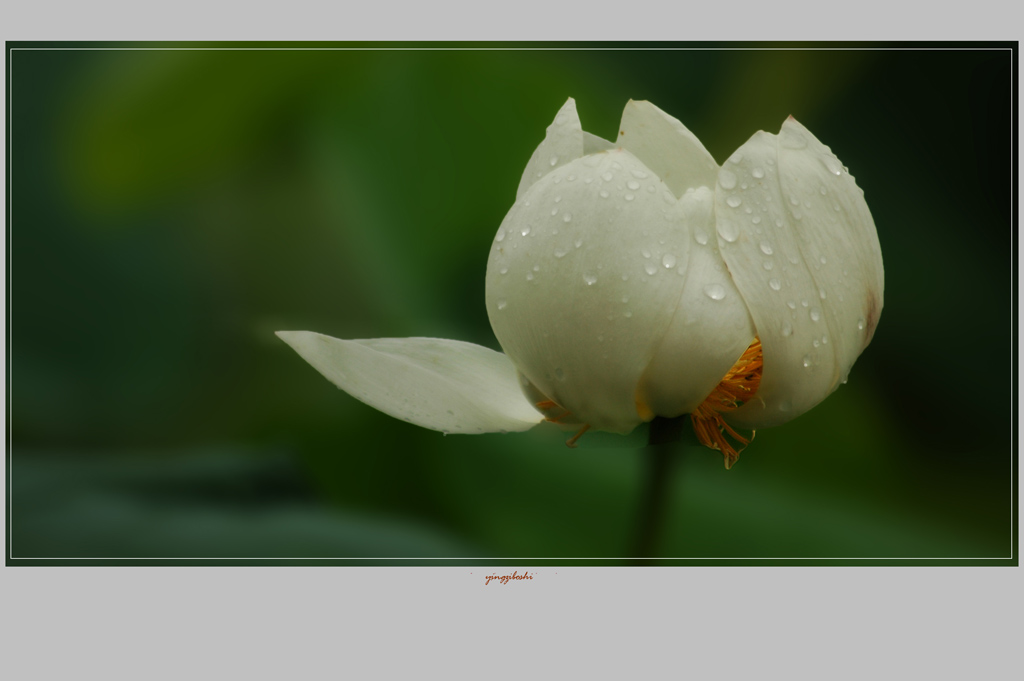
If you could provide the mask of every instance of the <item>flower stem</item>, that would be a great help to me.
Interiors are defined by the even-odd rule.
[[[646,477],[638,511],[636,528],[633,548],[630,554],[633,558],[632,563],[638,565],[648,563],[656,554],[656,550],[664,519],[675,443],[680,440],[684,421],[686,416],[671,419],[656,417],[650,424],[648,444],[643,453],[646,464]]]

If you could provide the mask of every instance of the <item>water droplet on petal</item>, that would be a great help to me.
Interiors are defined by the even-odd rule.
[[[718,284],[709,284],[703,288],[703,293],[713,300],[720,300],[724,298],[726,294],[724,287]]]
[[[815,338],[812,342],[813,347],[817,348],[818,347],[820,346],[820,341],[816,339]]]
[[[531,281],[534,279],[534,275],[533,272],[529,272],[528,274],[527,272],[526,279],[527,281]]]
[[[531,227],[529,226],[524,226],[520,231],[521,235],[523,236],[527,236],[531,231]]]
[[[752,170],[752,176],[755,178],[760,179],[765,176],[764,170],[758,167]]]
[[[767,260],[763,262],[763,268],[767,271],[769,271],[773,269],[773,263],[771,260]]]
[[[496,242],[500,242],[503,241],[506,235],[504,229],[500,229],[497,233],[495,239]]]
[[[803,358],[803,365],[805,368],[809,368],[812,364],[812,360],[810,356],[811,355],[805,355]]]
[[[754,216],[752,219],[752,223],[754,224],[758,224],[762,221],[760,216]]]
[[[819,258],[819,262],[823,265],[827,263],[826,257],[823,256]]]
[[[653,263],[649,262],[645,264],[644,268],[648,275],[654,275],[657,271],[657,266]]]
[[[577,249],[581,247],[583,243],[583,238],[579,238],[574,241],[574,245]]]
[[[728,242],[735,242],[739,235],[738,228],[731,220],[722,220],[720,219],[717,224],[717,230],[719,235]]]
[[[551,156],[549,160],[549,164],[553,167],[557,165],[558,161],[558,157],[556,156]]]
[[[694,234],[695,239],[698,243],[702,245],[707,245],[709,236],[705,230],[698,228]]]
[[[734,173],[726,169],[721,169],[719,173],[719,184],[725,189],[733,189],[736,185],[737,179]]]
[[[785,322],[782,327],[781,331],[783,336],[787,337],[791,335],[793,331],[791,324],[789,322]]]
[[[821,318],[821,309],[817,307],[810,308],[810,317],[813,321],[818,322]]]
[[[624,199],[627,201],[633,201],[635,197],[632,193],[628,193],[624,195]]]
[[[863,317],[859,318],[857,323],[857,327],[859,330],[863,330],[865,326],[865,320]]]
[[[819,288],[819,296],[822,300],[826,299],[827,295],[824,289],[823,288]]]
[[[666,269],[670,269],[675,266],[677,260],[675,256],[670,253],[663,254],[662,263]]]
[[[743,160],[743,155],[741,151],[737,150],[731,157],[730,155],[729,161],[733,163],[739,163]]]
[[[609,193],[605,190],[600,190],[599,194],[601,198],[607,198],[609,197]]]
[[[498,310],[502,310],[506,308],[507,306],[507,301],[503,299],[501,299],[497,301],[497,306]]]
[[[567,223],[571,221],[572,219],[572,214],[570,213],[565,213],[563,216],[563,221]]]
[[[797,306],[796,305],[795,301],[790,300],[792,301],[787,301],[787,305],[791,310],[795,310]]]
[[[584,280],[589,287],[597,282],[597,278],[594,274],[585,273],[583,276]]]
[[[778,291],[781,289],[781,285],[780,281],[776,278],[771,278],[769,281],[769,285],[773,290]]]
[[[627,182],[627,187],[632,190],[634,190],[639,189],[640,185],[640,183],[634,180],[631,180]]]
[[[732,196],[727,197],[726,201],[727,205],[733,208],[736,208],[740,206],[742,202],[741,198],[735,195],[730,195]]]
[[[567,251],[560,249],[555,249],[554,254],[555,257],[560,259],[560,258],[564,257],[567,253]]]
[[[632,313],[630,310],[626,310],[623,314],[624,317],[628,318],[632,317]]]
[[[771,244],[766,240],[760,241],[760,249],[763,253],[767,255],[772,255],[773,251]]]

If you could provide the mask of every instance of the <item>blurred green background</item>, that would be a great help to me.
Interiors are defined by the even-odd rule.
[[[522,169],[562,102],[574,96],[585,129],[611,139],[627,99],[648,99],[683,121],[720,162],[760,128],[774,133],[791,113],[837,153],[863,188],[879,232],[886,269],[885,308],[875,337],[843,387],[820,406],[785,426],[761,431],[731,472],[689,435],[677,448],[659,555],[680,558],[834,558],[1001,559],[1016,553],[1012,355],[1012,51],[891,50],[43,50],[8,44],[10,86],[8,272],[10,434],[8,559],[279,557],[532,559],[630,556],[644,476],[643,431],[628,437],[587,436],[575,451],[553,427],[522,434],[448,437],[391,419],[338,391],[272,334],[277,329],[308,329],[343,338],[430,336],[459,339],[497,348],[485,313],[483,278],[491,239],[512,202]]]

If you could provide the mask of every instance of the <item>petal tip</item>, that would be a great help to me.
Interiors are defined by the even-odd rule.
[[[291,331],[286,330],[282,331],[275,331],[274,335],[290,345],[304,335],[312,333],[307,331]]]

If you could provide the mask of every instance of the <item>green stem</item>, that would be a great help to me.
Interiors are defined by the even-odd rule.
[[[656,555],[657,544],[664,521],[673,458],[674,444],[680,440],[685,417],[670,419],[658,417],[650,423],[648,446],[643,450],[646,466],[646,477],[639,507],[633,548],[630,554],[633,559],[633,564],[644,564]]]

